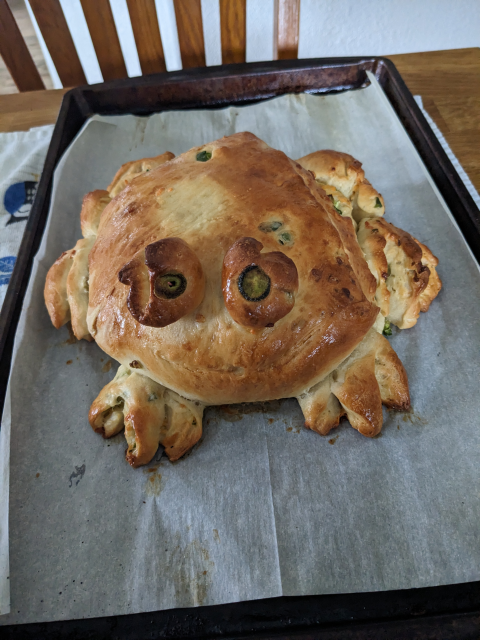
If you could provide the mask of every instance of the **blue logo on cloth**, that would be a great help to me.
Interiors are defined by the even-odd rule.
[[[13,270],[16,260],[16,256],[7,256],[0,259],[0,285],[5,285],[9,283]]]
[[[25,181],[12,184],[6,190],[4,198],[4,207],[11,217],[6,225],[16,222],[27,219],[30,210],[33,203],[38,183],[33,181]]]

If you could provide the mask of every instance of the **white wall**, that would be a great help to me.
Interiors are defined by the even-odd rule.
[[[299,57],[321,57],[379,55],[480,46],[480,0],[301,0],[299,44]],[[273,59],[273,36],[274,0],[247,0],[247,62]],[[79,0],[60,0],[88,82],[100,82],[102,78]],[[155,0],[165,55],[167,70],[181,69],[181,61],[176,28],[173,0]],[[125,0],[110,0],[128,73],[131,77],[141,73]],[[219,0],[201,0],[207,65],[221,64],[220,25]],[[61,85],[50,57],[46,51],[46,60],[56,87]]]
[[[480,0],[301,0],[299,47],[299,57],[382,55],[480,46]]]

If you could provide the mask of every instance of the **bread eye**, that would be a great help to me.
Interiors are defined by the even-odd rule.
[[[298,289],[298,273],[293,261],[283,253],[278,251],[262,254],[263,244],[253,238],[245,237],[238,240],[232,245],[225,255],[222,272],[222,285],[225,304],[232,318],[239,324],[249,327],[271,327],[293,309],[295,302],[295,295]]]
[[[238,288],[242,296],[248,301],[259,301],[264,299],[269,295],[271,288],[271,281],[268,275],[259,267],[253,264],[248,266],[243,270],[238,279]]]
[[[121,283],[131,286],[127,298],[127,306],[131,314],[140,324],[160,328],[172,324],[192,311],[202,302],[205,288],[205,278],[200,261],[188,244],[179,238],[165,238],[148,245],[120,270],[118,276]]]
[[[173,299],[177,298],[185,292],[187,285],[187,281],[182,273],[170,273],[156,277],[155,281],[154,292],[158,299]]]

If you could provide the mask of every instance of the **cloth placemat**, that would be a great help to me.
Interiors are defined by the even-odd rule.
[[[33,203],[38,183],[44,164],[54,125],[48,125],[41,127],[33,128],[26,132],[12,132],[0,134],[0,309],[3,303],[26,225],[27,219]]]

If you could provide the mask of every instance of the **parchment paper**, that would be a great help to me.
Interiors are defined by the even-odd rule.
[[[480,505],[479,354],[480,273],[465,243],[377,83],[365,89],[328,96],[292,95],[242,108],[157,114],[148,118],[125,117],[93,118],[77,136],[56,170],[49,221],[30,282],[19,327],[9,391],[11,401],[10,512],[10,576],[12,611],[1,624],[109,615],[289,595],[400,589],[480,579],[479,510]],[[427,244],[439,259],[444,289],[429,310],[410,331],[394,331],[391,341],[408,371],[414,411],[408,414],[386,414],[382,438],[366,439],[345,423],[325,439],[303,428],[303,417],[295,400],[288,399],[257,408],[207,409],[202,442],[184,459],[173,465],[159,455],[146,469],[132,470],[124,460],[125,443],[122,434],[107,443],[93,433],[86,420],[90,404],[117,369],[96,345],[69,339],[67,327],[57,332],[51,327],[43,301],[44,277],[51,263],[80,237],[79,210],[84,193],[106,186],[122,162],[171,150],[177,154],[221,136],[248,129],[294,159],[323,147],[343,150],[362,160],[368,179],[385,195],[387,218]],[[8,415],[2,424],[2,439],[10,434]]]

